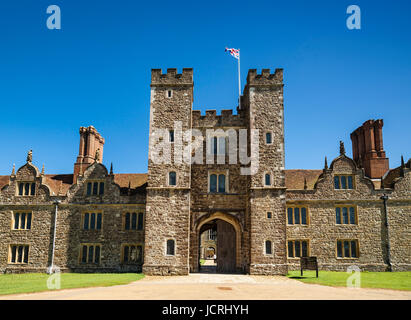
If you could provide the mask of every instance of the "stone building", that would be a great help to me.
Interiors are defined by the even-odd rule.
[[[168,69],[164,75],[160,69],[153,69],[151,75],[149,162],[147,174],[115,174],[111,165],[109,171],[102,163],[105,140],[94,127],[81,127],[79,149],[72,174],[47,174],[35,166],[31,151],[24,165],[7,176],[0,176],[0,272],[44,272],[53,265],[63,271],[82,272],[143,272],[147,274],[174,275],[201,271],[199,260],[206,254],[203,249],[214,247],[217,259],[217,272],[240,272],[254,274],[284,274],[290,269],[298,269],[300,256],[316,256],[321,270],[344,270],[352,264],[364,270],[411,270],[410,230],[411,208],[411,159],[397,168],[389,169],[389,161],[383,148],[382,133],[383,120],[369,120],[351,134],[353,159],[346,155],[344,145],[340,143],[340,155],[328,165],[326,158],[323,170],[285,170],[284,147],[283,70],[249,70],[241,102],[236,111],[224,110],[218,116],[215,110],[208,110],[204,115],[192,109],[193,97],[193,69],[184,69],[180,75],[176,69]],[[215,239],[207,243],[204,234],[214,234]]]

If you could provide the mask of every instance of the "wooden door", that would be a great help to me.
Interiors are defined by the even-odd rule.
[[[217,272],[224,273],[234,273],[236,270],[236,233],[234,227],[230,224],[222,220],[218,220],[217,223]]]

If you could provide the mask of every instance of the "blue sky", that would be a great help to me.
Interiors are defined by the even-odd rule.
[[[147,172],[150,88],[150,69],[194,67],[194,110],[235,108],[237,100],[236,60],[223,52],[225,46],[241,48],[242,84],[249,68],[284,68],[286,168],[321,169],[326,155],[330,161],[339,154],[339,140],[345,141],[347,152],[351,155],[350,133],[368,119],[384,118],[384,145],[392,167],[399,165],[401,153],[406,160],[411,157],[410,123],[411,115],[411,36],[410,1],[233,1],[155,1],[81,1],[5,0],[0,3],[0,122],[1,133],[0,174],[10,174],[13,162],[18,167],[25,162],[27,150],[33,149],[33,161],[40,167],[45,164],[46,173],[71,173],[78,151],[79,127],[93,125],[105,137],[104,162],[107,166],[113,161],[115,172]],[[348,30],[346,26],[346,7],[351,4],[359,5],[362,13],[361,30]],[[61,30],[48,30],[46,8],[53,3],[61,7]]]

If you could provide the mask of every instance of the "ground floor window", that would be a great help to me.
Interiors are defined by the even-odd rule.
[[[22,245],[18,244],[20,245],[10,245],[10,252],[9,263],[11,263],[22,264],[22,263],[26,264],[28,263],[29,253],[29,245]]]
[[[337,257],[340,258],[358,258],[359,252],[358,240],[337,240]]]
[[[173,239],[169,239],[168,241],[167,239],[166,248],[167,246],[166,250],[166,254],[169,255],[175,255],[175,241]]]
[[[272,242],[270,240],[266,240],[265,243],[265,254],[271,255],[272,253]]]
[[[143,251],[141,245],[133,244],[126,244],[128,245],[123,245],[122,256],[122,262],[125,263],[141,263],[142,261],[142,255]]]
[[[13,229],[16,230],[30,230],[31,228],[32,217],[32,213],[30,212],[15,212],[13,215]]]
[[[100,263],[101,249],[101,245],[97,244],[82,244],[81,247],[80,258],[80,262],[83,263],[89,263],[98,264]]]
[[[83,214],[83,229],[86,230],[101,230],[102,224],[102,213],[88,212],[87,212]]]
[[[308,240],[290,240],[287,245],[288,247],[288,256],[289,258],[300,257],[307,257],[309,254],[309,249]]]

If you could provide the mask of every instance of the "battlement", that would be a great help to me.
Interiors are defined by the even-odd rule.
[[[253,85],[251,86],[260,85],[275,85],[282,84],[283,82],[283,69],[275,69],[274,73],[271,73],[270,69],[262,69],[261,75],[257,73],[257,69],[250,69],[247,76],[247,85]]]
[[[217,115],[217,110],[206,110],[204,115],[202,115],[200,110],[193,110],[192,115],[193,127],[208,127],[212,126],[221,127],[240,127],[245,125],[244,118],[239,114],[233,116],[233,109],[228,109],[224,110],[221,110],[221,114]]]
[[[151,86],[166,85],[188,85],[193,86],[193,68],[183,68],[182,73],[177,73],[177,68],[168,68],[166,73],[163,74],[161,69],[152,69],[151,74]]]

